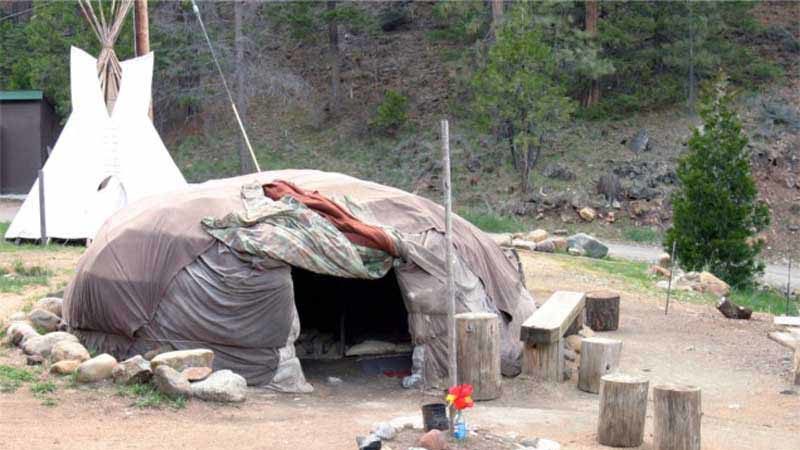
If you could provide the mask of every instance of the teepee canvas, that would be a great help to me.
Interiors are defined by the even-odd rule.
[[[92,239],[100,226],[114,211],[139,198],[180,188],[186,185],[185,179],[170,156],[148,116],[153,68],[153,53],[119,63],[120,69],[119,89],[113,106],[108,105],[101,80],[98,76],[98,60],[74,46],[71,50],[71,86],[72,112],[44,168],[45,227],[48,238],[69,239]],[[37,180],[5,235],[6,239],[40,239],[40,229],[39,189]]]

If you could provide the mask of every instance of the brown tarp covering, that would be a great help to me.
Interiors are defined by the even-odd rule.
[[[409,315],[409,330],[415,345],[425,347],[424,375],[431,386],[447,378],[446,312],[442,232],[444,228],[443,208],[428,200],[393,188],[338,174],[307,170],[283,170],[212,181],[134,203],[109,218],[78,263],[78,271],[65,293],[65,320],[92,347],[124,358],[164,344],[178,349],[206,347],[216,351],[215,368],[231,368],[245,376],[250,384],[270,386],[282,390],[302,390],[304,381],[292,348],[297,329],[290,267],[280,261],[234,252],[202,230],[201,219],[243,211],[242,186],[285,180],[306,191],[315,191],[349,209],[358,219],[372,225],[391,228],[401,235],[400,256],[395,265],[397,278]],[[458,311],[491,311],[501,315],[504,373],[513,374],[520,359],[519,325],[536,309],[515,268],[491,239],[469,223],[457,217],[453,220]]]

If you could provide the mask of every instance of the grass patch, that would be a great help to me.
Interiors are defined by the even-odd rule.
[[[31,382],[35,380],[34,374],[27,370],[5,365],[0,365],[0,392],[7,393],[15,392],[24,382]]]
[[[753,289],[733,290],[728,298],[738,305],[750,308],[755,311],[766,312],[777,315],[790,315],[794,316],[798,315],[797,300],[795,299],[789,301],[787,306],[786,295],[774,289],[771,288],[767,289]]]
[[[39,381],[41,382],[36,382],[32,384],[30,388],[32,393],[42,396],[56,392],[57,388],[56,384],[51,381]]]
[[[622,238],[626,241],[641,243],[658,244],[662,243],[662,232],[645,227],[625,227],[622,231]]]
[[[517,219],[512,217],[502,216],[494,213],[477,211],[475,210],[466,209],[458,211],[458,215],[485,232],[500,233],[510,233],[522,231],[526,229],[525,225]]]
[[[2,273],[0,273],[0,293],[19,293],[26,287],[32,285],[47,285],[52,272],[46,268],[38,265],[27,266],[21,261],[16,261],[11,268],[2,268]]]
[[[172,398],[160,392],[151,384],[136,384],[129,386],[119,386],[117,390],[117,395],[121,397],[131,398],[135,399],[131,405],[140,408],[148,408],[159,409],[165,407],[169,407],[173,409],[183,409],[186,405],[186,398],[182,396]]]
[[[24,241],[17,245],[12,241],[7,241],[4,237],[10,225],[10,222],[0,222],[0,253],[6,253],[26,251],[45,251],[49,252],[58,251],[68,251],[72,249],[82,249],[84,248],[53,243],[43,246],[31,241]]]

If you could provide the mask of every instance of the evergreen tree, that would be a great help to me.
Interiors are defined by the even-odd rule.
[[[727,83],[722,77],[713,86],[701,105],[700,114],[704,122],[702,129],[695,129],[689,143],[689,151],[679,162],[677,173],[680,185],[673,197],[673,227],[668,230],[664,246],[669,250],[675,241],[679,263],[687,270],[708,270],[735,286],[746,286],[752,283],[754,276],[763,270],[763,264],[755,259],[764,245],[758,240],[750,239],[769,224],[769,210],[763,202],[757,200],[757,189],[751,170],[747,138],[742,131],[741,123],[731,106],[731,97],[726,93]]]

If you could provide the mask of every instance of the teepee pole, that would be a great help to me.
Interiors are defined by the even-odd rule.
[[[448,311],[448,322],[449,372],[450,386],[457,385],[457,366],[455,320],[455,287],[453,269],[452,234],[452,208],[449,137],[449,124],[447,120],[441,120],[441,134],[443,157],[443,184],[445,211],[445,267],[447,279],[446,291]]]

